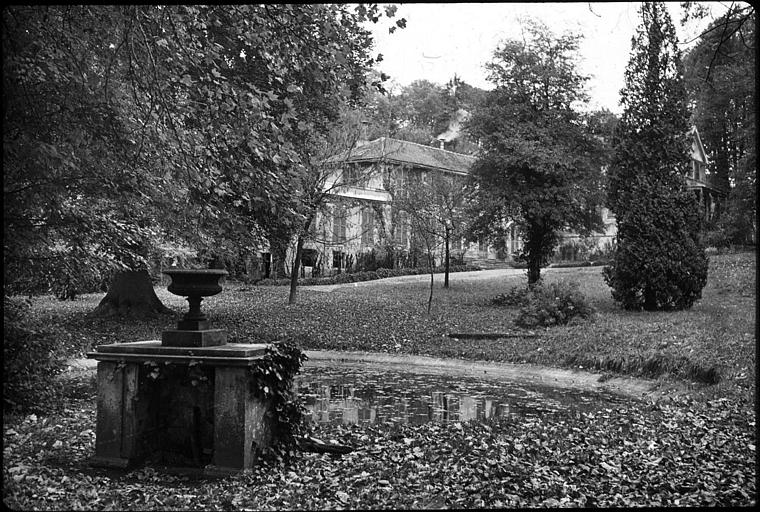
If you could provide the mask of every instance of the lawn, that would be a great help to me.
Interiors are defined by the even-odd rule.
[[[554,269],[545,272],[546,281],[562,279],[579,282],[582,291],[598,311],[591,320],[535,331],[536,337],[455,340],[447,334],[466,332],[520,332],[512,323],[518,310],[490,305],[490,298],[514,286],[525,286],[525,276],[504,277],[486,280],[458,281],[455,273],[449,290],[436,285],[431,315],[426,315],[428,281],[389,285],[379,281],[363,286],[349,286],[329,292],[301,289],[297,305],[287,306],[287,287],[259,287],[227,282],[224,293],[205,300],[204,309],[216,325],[228,329],[233,342],[270,341],[287,338],[295,340],[302,348],[400,353],[494,361],[522,362],[654,378],[696,385],[702,383],[719,384],[701,388],[712,396],[728,394],[754,400],[755,378],[755,253],[712,255],[707,285],[702,298],[691,310],[679,312],[628,312],[616,308],[598,267]],[[89,294],[73,302],[60,302],[51,297],[40,298],[35,305],[39,314],[64,327],[70,338],[64,341],[75,355],[97,344],[158,338],[160,331],[174,324],[170,317],[134,322],[83,318],[83,313],[93,310],[102,294]],[[169,294],[163,286],[156,291],[166,305],[180,313],[187,307],[184,299]]]
[[[488,422],[317,426],[312,434],[353,446],[355,451],[342,457],[298,452],[290,461],[274,461],[256,471],[211,481],[161,474],[149,467],[118,474],[88,468],[87,461],[94,451],[95,405],[93,380],[85,375],[67,376],[66,395],[55,408],[32,415],[11,415],[4,418],[3,502],[17,509],[247,510],[268,509],[614,506],[750,506],[756,504],[755,338],[755,254],[730,254],[711,257],[709,280],[701,301],[690,311],[673,313],[630,313],[615,309],[598,268],[566,269],[546,272],[546,279],[575,279],[598,310],[595,318],[574,325],[536,331],[537,337],[458,341],[445,336],[452,332],[510,332],[517,311],[490,306],[490,298],[512,286],[524,286],[524,278],[518,277],[456,283],[448,290],[436,288],[432,315],[426,316],[427,283],[342,288],[329,293],[303,289],[296,306],[286,306],[287,289],[228,283],[223,293],[208,300],[205,309],[217,325],[228,328],[235,342],[295,338],[302,347],[417,354],[534,363],[623,374],[659,376],[663,391],[676,384],[686,391],[660,400],[633,400],[587,412],[569,410],[562,416]],[[101,295],[90,295],[73,302],[59,302],[49,297],[35,301],[35,309],[49,321],[65,326],[67,337],[61,341],[73,355],[95,344],[153,338],[174,321],[170,317],[134,323],[83,318],[83,313],[93,309]],[[179,313],[186,307],[184,300],[158,289],[160,298]],[[718,378],[719,384],[707,385],[701,381]]]

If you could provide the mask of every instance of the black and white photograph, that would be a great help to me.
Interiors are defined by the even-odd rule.
[[[729,1],[595,2],[180,4],[22,4],[2,7],[4,292],[2,502],[7,510],[216,511],[722,507],[757,507],[757,302],[757,15],[753,3]]]

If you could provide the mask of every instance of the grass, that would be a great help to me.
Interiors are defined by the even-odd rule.
[[[708,388],[711,395],[728,393],[755,400],[755,253],[711,255],[708,281],[701,298],[691,310],[676,312],[629,312],[616,308],[598,267],[552,269],[543,273],[546,281],[566,279],[579,282],[581,291],[598,311],[590,320],[535,331],[536,337],[513,337],[502,339],[452,339],[447,334],[458,332],[521,332],[512,324],[518,310],[490,305],[490,299],[514,286],[526,286],[524,275],[465,281],[453,277],[448,291],[437,283],[431,315],[426,315],[428,280],[398,284],[376,282],[368,286],[347,286],[328,293],[309,289],[300,289],[297,305],[287,306],[287,288],[246,286],[240,283],[226,283],[224,293],[204,300],[204,309],[216,326],[227,328],[232,342],[266,342],[287,338],[297,341],[302,348],[401,353],[493,361],[522,362],[627,375],[715,385]],[[83,314],[93,309],[102,294],[90,294],[72,302],[61,302],[48,296],[37,299],[34,306],[39,314],[65,328],[72,355],[82,352],[97,344],[158,338],[160,331],[174,324],[168,317],[140,321],[123,321],[85,318]],[[163,287],[156,290],[160,298],[179,315],[187,306],[183,298],[171,295]]]

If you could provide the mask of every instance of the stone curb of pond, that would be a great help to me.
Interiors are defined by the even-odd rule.
[[[657,381],[628,377],[609,377],[584,371],[555,368],[522,363],[491,362],[456,359],[444,359],[427,356],[363,352],[321,351],[308,351],[304,351],[309,359],[306,364],[312,366],[326,366],[332,363],[350,363],[359,365],[367,363],[392,368],[397,371],[403,371],[465,377],[480,379],[501,380],[553,387],[557,387],[602,392],[608,392],[629,397],[642,398],[651,396],[656,391]]]
[[[397,371],[402,371],[474,378],[478,379],[501,380],[554,387],[567,388],[610,393],[638,398],[651,396],[657,386],[657,381],[627,377],[612,377],[604,379],[602,375],[583,371],[571,370],[520,363],[491,362],[456,359],[444,359],[427,356],[365,352],[353,352],[318,350],[305,350],[308,359],[305,365],[318,367],[336,363],[390,367]],[[92,359],[70,359],[66,363],[70,371],[81,371],[94,370],[97,366],[97,361]]]

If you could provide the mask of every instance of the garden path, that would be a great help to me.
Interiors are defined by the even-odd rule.
[[[323,292],[330,292],[343,287],[375,286],[401,283],[420,282],[429,282],[430,274],[414,274],[361,282],[326,285],[300,286],[299,289]],[[490,279],[497,277],[506,277],[526,275],[526,269],[504,268],[506,269],[492,269],[449,273],[450,283]],[[584,267],[550,268],[542,269],[542,273],[575,273],[601,272],[602,267]],[[444,273],[434,273],[434,283],[443,283]]]

